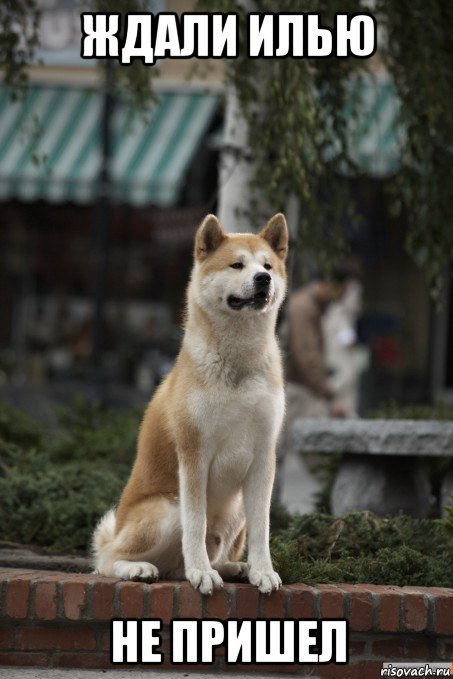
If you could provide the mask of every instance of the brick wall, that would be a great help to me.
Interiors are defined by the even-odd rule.
[[[203,597],[185,582],[161,582],[151,585],[89,575],[67,574],[47,571],[0,569],[0,665],[110,668],[109,621],[112,617],[159,618],[167,625],[172,617],[239,618],[348,618],[350,633],[350,665],[258,666],[257,672],[275,671],[348,679],[371,679],[379,676],[379,669],[384,661],[434,660],[453,661],[453,589],[359,585],[320,585],[316,587],[289,585],[269,596],[261,596],[256,588],[244,584],[226,584],[224,590],[217,592],[211,597]],[[220,648],[216,658],[216,667],[225,669]],[[162,651],[168,651],[168,630],[164,630]],[[237,665],[239,669],[250,671],[252,667]],[[164,667],[171,667],[167,657]]]

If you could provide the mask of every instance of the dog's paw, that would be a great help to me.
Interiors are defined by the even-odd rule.
[[[213,569],[208,570],[204,570],[193,568],[186,569],[186,577],[193,587],[199,590],[202,594],[211,595],[214,589],[219,589],[223,587],[223,580],[217,571]]]
[[[122,560],[115,562],[113,568],[114,572],[114,576],[127,580],[131,580],[151,582],[155,582],[159,576],[159,572],[156,566],[148,562],[135,562]]]
[[[270,570],[261,571],[253,568],[250,568],[248,577],[251,584],[257,586],[260,591],[264,594],[269,594],[273,591],[279,589],[282,584],[280,576],[274,571],[270,569]]]
[[[226,580],[231,579],[247,579],[249,572],[249,567],[247,563],[243,562],[227,562],[218,567],[219,574]]]

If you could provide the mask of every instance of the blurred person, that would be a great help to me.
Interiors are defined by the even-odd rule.
[[[345,417],[347,413],[347,408],[337,395],[328,377],[323,326],[323,317],[331,303],[343,295],[351,278],[350,272],[345,269],[334,270],[331,280],[318,279],[298,289],[290,296],[287,309],[287,427],[295,418],[306,418]]]
[[[289,297],[286,313],[286,346],[287,350],[286,371],[287,380],[286,389],[286,412],[285,425],[278,450],[276,478],[274,489],[274,497],[283,503],[290,511],[304,513],[313,509],[316,494],[320,489],[318,481],[305,461],[291,443],[290,433],[293,422],[300,418],[316,418],[343,417],[347,416],[347,408],[337,396],[328,378],[323,327],[323,317],[329,306],[334,300],[342,297],[352,274],[347,269],[339,269],[334,271],[330,280],[318,279],[295,290]]]
[[[367,367],[368,359],[368,350],[358,342],[357,323],[363,308],[362,291],[361,283],[356,279],[351,279],[347,283],[343,296],[329,306],[323,318],[323,327],[327,368],[329,375],[329,383],[338,400],[343,404],[348,417],[356,417],[358,413],[359,387],[361,375]]]

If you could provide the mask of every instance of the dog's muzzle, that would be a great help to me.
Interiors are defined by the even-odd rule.
[[[270,292],[271,276],[265,272],[261,272],[254,275],[254,284],[255,292],[250,298],[242,298],[232,295],[229,296],[227,300],[229,307],[235,310],[240,310],[245,307],[246,307],[258,310],[262,309],[270,302]]]

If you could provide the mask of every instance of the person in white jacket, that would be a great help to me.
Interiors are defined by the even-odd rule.
[[[329,384],[337,399],[341,401],[347,412],[347,417],[356,417],[358,412],[360,377],[367,366],[368,354],[367,349],[358,343],[357,330],[357,320],[363,309],[362,294],[362,285],[358,280],[352,279],[347,283],[347,287],[340,299],[329,306],[323,319],[326,363],[329,376]]]

